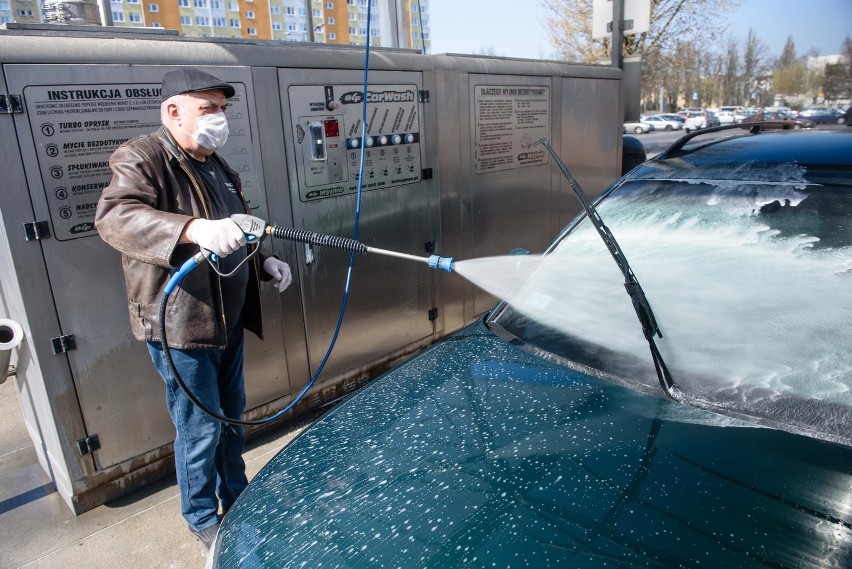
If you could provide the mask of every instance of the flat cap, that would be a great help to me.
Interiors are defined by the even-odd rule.
[[[161,96],[163,101],[175,95],[186,93],[218,89],[223,90],[226,98],[234,97],[235,91],[234,87],[212,75],[197,69],[189,68],[185,68],[169,72],[165,74],[162,81]]]

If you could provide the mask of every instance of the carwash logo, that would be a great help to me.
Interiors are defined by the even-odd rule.
[[[409,90],[405,91],[398,91],[387,90],[383,91],[367,91],[367,103],[395,103],[414,102],[416,97],[414,91]],[[363,102],[363,92],[359,91],[351,91],[341,95],[340,100],[341,104],[358,104]]]

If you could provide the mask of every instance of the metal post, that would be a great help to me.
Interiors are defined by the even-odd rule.
[[[623,27],[624,5],[624,0],[613,0],[612,40],[611,50],[612,66],[623,69]]]
[[[305,0],[306,11],[307,25],[307,37],[308,41],[312,43],[315,41],[314,34],[314,28],[312,12],[312,5],[311,0]]]

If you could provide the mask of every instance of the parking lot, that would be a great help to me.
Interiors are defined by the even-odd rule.
[[[647,158],[651,158],[664,150],[671,144],[686,134],[684,131],[653,131],[646,134],[630,134],[624,136],[633,136],[642,142],[647,154]],[[844,125],[824,124],[815,126],[815,130],[842,130],[848,128]],[[848,127],[851,131],[852,127]]]

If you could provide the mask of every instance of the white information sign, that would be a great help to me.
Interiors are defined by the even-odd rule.
[[[95,234],[94,222],[95,210],[101,191],[110,181],[109,157],[118,145],[131,138],[152,132],[160,127],[160,84],[123,84],[28,86],[23,90],[38,160],[38,165],[50,212],[53,238],[66,240]],[[227,144],[220,153],[232,168],[240,173],[247,201],[252,208],[252,195],[259,190],[251,156],[251,140],[244,84],[234,83],[237,95],[229,100],[228,112],[230,135]]]
[[[488,85],[474,85],[474,154],[475,172],[483,173],[549,163],[549,156],[543,146],[532,146],[535,142],[550,134],[550,86]]]
[[[624,34],[631,34],[648,32],[650,27],[650,0],[624,0],[624,7],[623,20],[629,23],[630,27],[623,30]],[[592,39],[602,39],[611,37],[613,31],[607,27],[613,21],[613,0],[593,0],[592,33]]]

